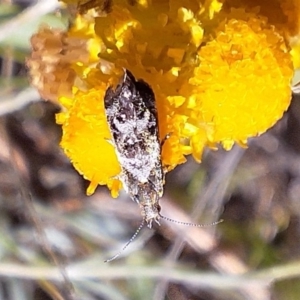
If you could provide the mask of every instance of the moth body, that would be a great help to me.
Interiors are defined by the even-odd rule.
[[[142,216],[150,228],[153,220],[158,223],[160,210],[159,201],[163,193],[164,175],[161,158],[161,144],[159,138],[158,120],[154,94],[150,86],[142,80],[136,80],[134,76],[126,69],[120,82],[115,89],[111,87],[107,89],[104,100],[107,119],[112,138],[112,143],[115,149],[117,157],[121,167],[121,172],[118,176],[122,183],[124,189],[131,197],[135,201],[139,204],[142,210]]]

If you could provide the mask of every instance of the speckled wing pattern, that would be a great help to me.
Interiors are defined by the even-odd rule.
[[[163,193],[164,175],[161,159],[161,144],[159,138],[158,120],[154,93],[149,85],[142,80],[136,80],[134,76],[126,69],[122,78],[116,89],[109,87],[106,92],[104,101],[107,119],[112,138],[111,142],[115,149],[122,171],[118,177],[121,181],[125,190],[134,200],[138,202],[142,209],[142,214],[150,228],[154,219],[158,223],[160,207],[158,202]]]

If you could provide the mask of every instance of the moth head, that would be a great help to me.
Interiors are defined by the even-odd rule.
[[[148,227],[152,229],[152,225],[153,221],[159,225],[160,225],[159,221],[160,217],[160,212],[161,208],[159,204],[158,203],[154,203],[154,204],[143,206],[142,215],[146,222]]]
[[[106,109],[110,108],[111,107],[116,103],[120,102],[120,101],[124,102],[123,107],[126,102],[130,103],[136,96],[137,90],[136,92],[136,87],[135,85],[136,81],[134,77],[131,72],[125,69],[124,68],[124,73],[122,77],[116,87],[111,86],[110,85],[106,91],[104,98],[104,104]]]

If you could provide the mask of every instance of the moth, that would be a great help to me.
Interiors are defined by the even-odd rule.
[[[144,80],[136,80],[132,73],[128,70],[124,70],[124,74],[116,88],[110,87],[107,90],[104,99],[104,104],[108,123],[112,138],[111,142],[114,147],[121,169],[121,174],[118,175],[118,179],[122,182],[124,190],[129,194],[132,199],[138,203],[141,208],[143,219],[151,229],[153,221],[159,224],[160,210],[159,199],[163,196],[164,174],[161,158],[161,145],[159,137],[159,133],[158,118],[154,94],[150,86]]]
[[[162,144],[168,138],[169,134],[160,143],[158,118],[154,93],[149,85],[141,79],[137,80],[130,71],[125,69],[124,74],[116,88],[110,87],[106,91],[104,99],[104,103],[107,120],[112,139],[110,141],[114,147],[118,161],[121,167],[121,173],[116,177],[122,182],[124,190],[129,194],[131,198],[139,204],[143,218],[142,222],[134,234],[121,251],[105,262],[110,262],[119,256],[135,238],[143,227],[145,222],[151,229],[153,221],[159,225],[159,219],[161,218],[168,221],[188,226],[201,227],[215,225],[223,221],[222,220],[209,224],[198,224],[182,222],[171,219],[160,214],[161,206],[160,208],[159,201],[163,194],[163,187],[165,179],[165,174],[161,157]]]

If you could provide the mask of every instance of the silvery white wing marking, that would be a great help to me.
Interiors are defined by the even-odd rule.
[[[119,178],[122,182],[125,191],[129,193],[133,200],[137,201],[142,209],[142,214],[150,228],[153,220],[158,223],[160,210],[159,201],[163,193],[164,176],[161,159],[161,146],[159,138],[158,120],[154,94],[150,86],[145,82],[141,80],[136,80],[132,74],[126,69],[124,74],[116,89],[109,87],[106,92],[104,100],[107,119],[112,138],[112,143],[115,148],[116,154],[122,170]]]

